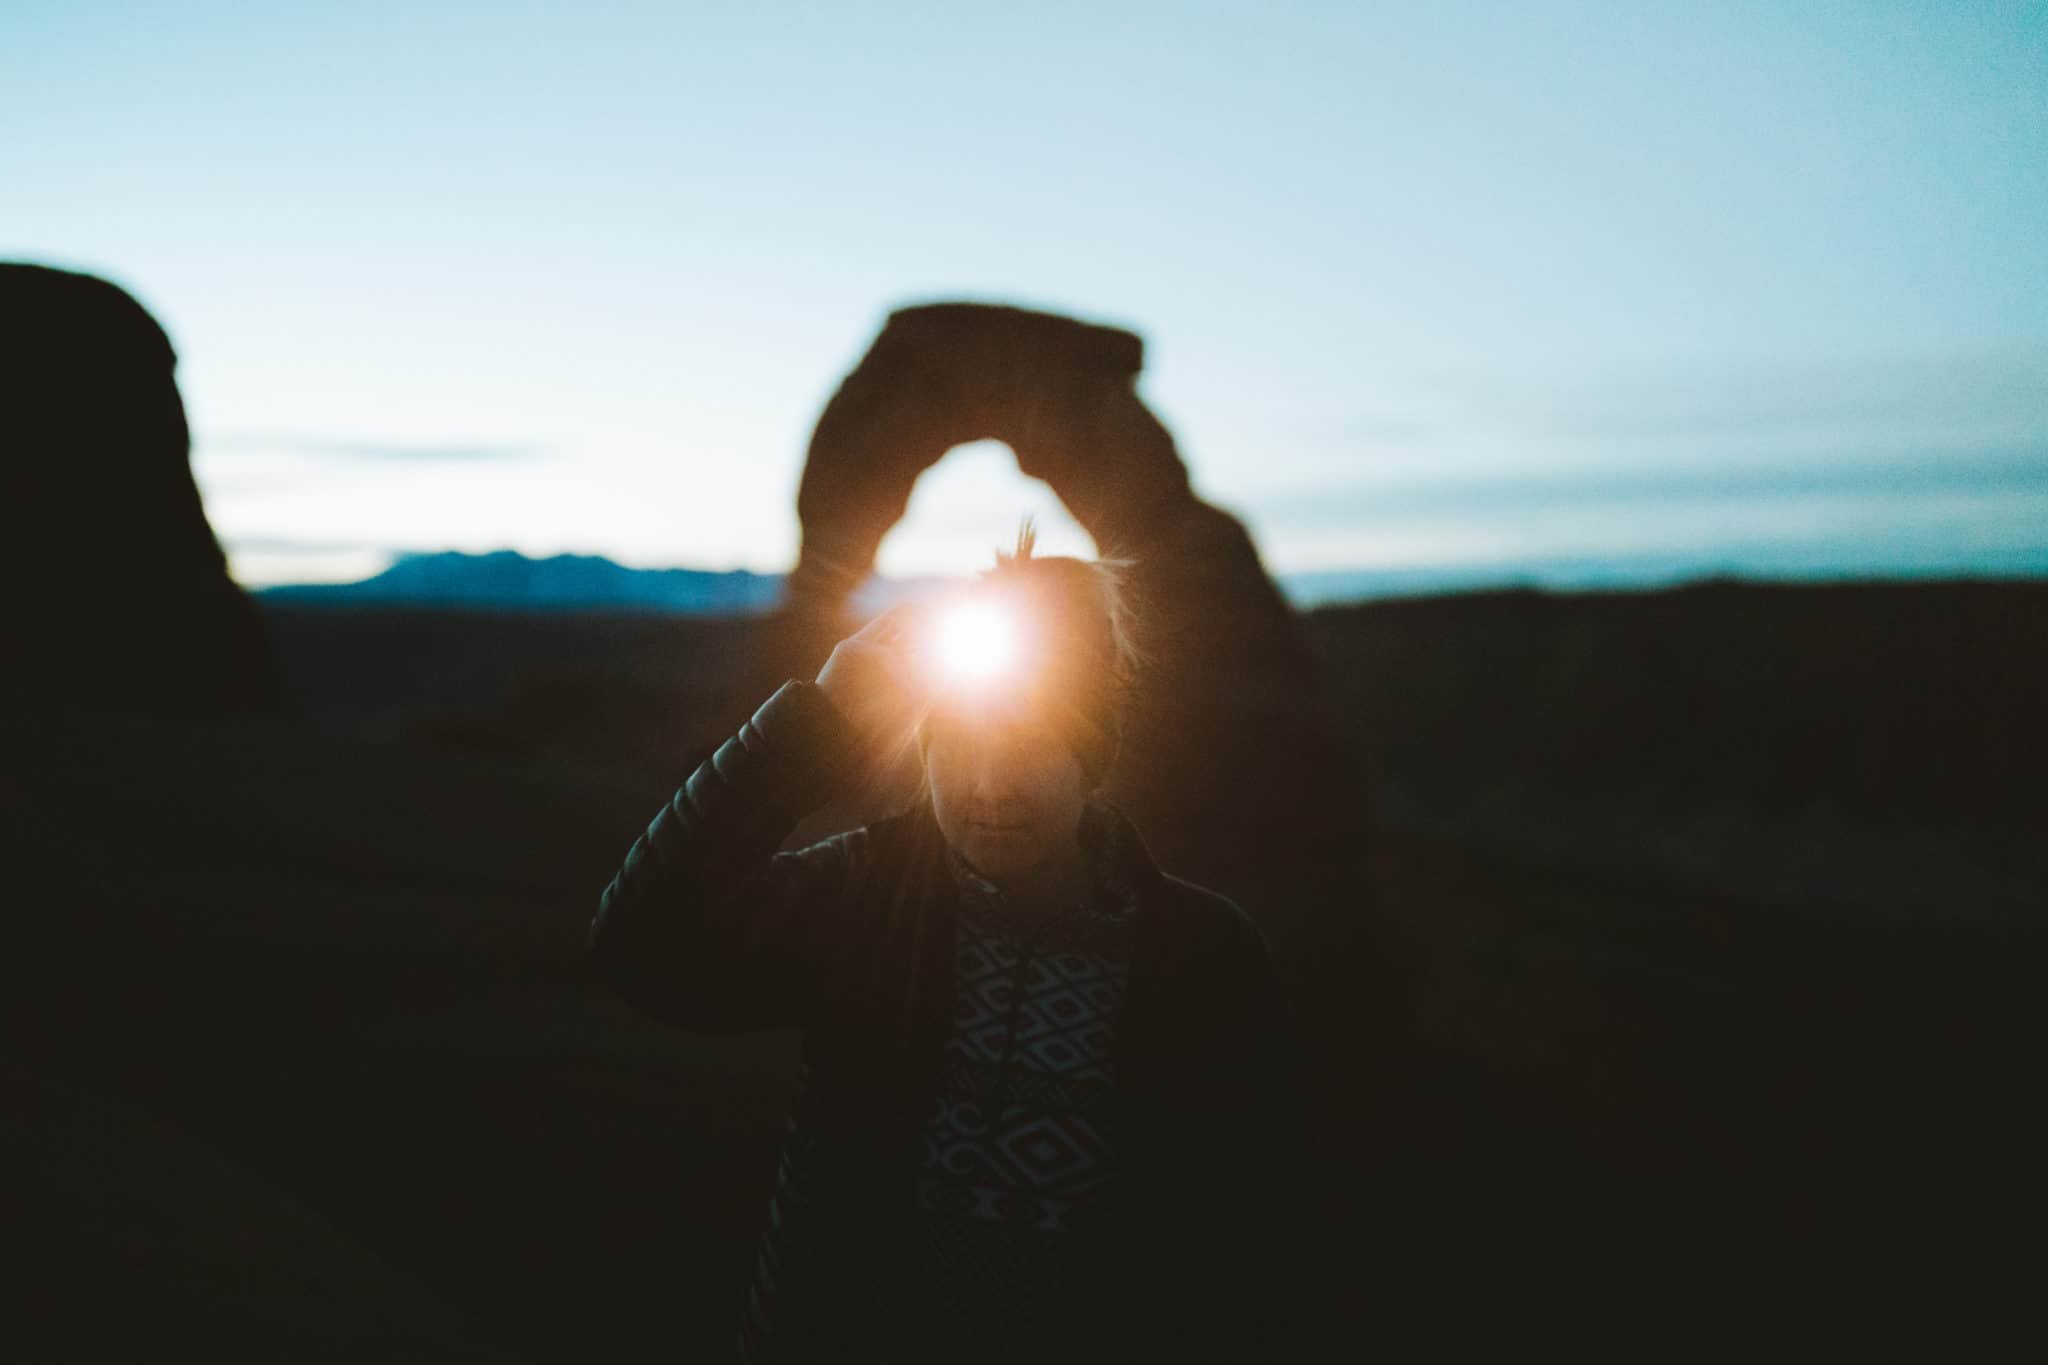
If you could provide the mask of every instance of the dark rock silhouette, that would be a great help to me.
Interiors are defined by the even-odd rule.
[[[130,295],[104,279],[32,265],[0,263],[0,429],[6,435],[6,458],[0,461],[7,534],[0,538],[0,582],[5,584],[7,627],[0,635],[0,660],[14,692],[153,709],[233,711],[278,705],[284,696],[282,675],[256,609],[230,577],[191,474],[189,430],[174,375],[176,356],[163,329]]]
[[[1171,435],[1135,393],[1144,343],[1131,332],[1011,307],[947,302],[897,311],[827,405],[812,437],[798,498],[802,543],[770,672],[796,673],[815,668],[844,629],[847,597],[870,575],[880,542],[904,513],[916,478],[958,445],[989,438],[1008,444],[1022,473],[1049,484],[1106,558],[1127,560],[1144,668],[1114,794],[1135,812],[1169,859],[1202,875],[1228,874],[1218,859],[1247,849],[1273,853],[1272,839],[1246,838],[1247,828],[1290,836],[1329,826],[1332,754],[1296,616],[1268,576],[1242,524],[1197,497]],[[992,548],[1010,528],[990,527]]]

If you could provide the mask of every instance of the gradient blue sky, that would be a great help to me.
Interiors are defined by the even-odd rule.
[[[109,5],[77,0],[7,7],[0,32],[0,254],[106,273],[156,311],[179,346],[200,484],[239,574],[256,582],[356,575],[406,547],[598,551],[630,563],[785,568],[796,548],[793,496],[811,421],[893,305],[951,296],[1023,302],[1134,326],[1151,344],[1143,392],[1175,431],[1203,492],[1246,517],[1274,568],[1422,567],[1665,554],[1739,566],[1755,553],[1833,570],[2048,567],[2048,4],[722,5]],[[1070,547],[1080,536],[998,448],[969,448],[925,478],[883,561],[901,573],[974,567],[1033,508]]]

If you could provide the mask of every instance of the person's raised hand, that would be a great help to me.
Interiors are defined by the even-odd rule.
[[[896,755],[907,743],[932,692],[932,683],[914,655],[915,635],[924,614],[913,604],[902,604],[883,613],[837,644],[814,681],[853,726],[867,754],[886,760]]]

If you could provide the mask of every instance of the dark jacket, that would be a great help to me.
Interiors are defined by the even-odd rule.
[[[805,1029],[803,1075],[789,1142],[809,1174],[791,1190],[788,1156],[765,1243],[757,1320],[769,1324],[778,1356],[868,1355],[888,1339],[886,1270],[909,1246],[911,1190],[933,1065],[952,1025],[954,887],[930,804],[794,852],[776,852],[801,819],[835,793],[855,760],[851,728],[813,684],[790,682],[693,773],[633,846],[602,898],[589,940],[600,973],[639,1008],[694,1031],[720,1033],[789,1026]],[[1250,919],[1228,899],[1161,873],[1125,825],[1123,873],[1136,891],[1138,928],[1116,1040],[1117,1119],[1124,1202],[1117,1245],[1104,1249],[1070,1304],[1084,1357],[1237,1358],[1268,1355],[1296,1246],[1308,1142],[1289,1044],[1264,942]]]

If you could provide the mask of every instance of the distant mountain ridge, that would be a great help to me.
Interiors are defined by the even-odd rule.
[[[428,606],[511,611],[575,611],[599,609],[697,615],[753,614],[771,610],[781,598],[782,576],[735,570],[724,572],[678,568],[637,570],[601,556],[565,554],[535,559],[509,549],[482,554],[451,552],[403,554],[385,571],[358,582],[275,586],[258,591],[265,601],[295,605],[345,607],[384,606]]]
[[[502,549],[480,555],[454,551],[403,554],[385,571],[357,582],[285,585],[256,589],[260,599],[282,605],[344,608],[421,607],[508,612],[601,611],[712,616],[764,614],[781,603],[784,576],[742,570],[642,569],[625,566],[602,556],[566,554],[537,558]],[[2048,553],[2023,552],[1974,573],[1958,572],[1953,566],[1902,559],[1855,572],[1822,555],[1747,554],[1725,561],[1698,556],[1642,555],[1611,559],[1319,571],[1276,575],[1281,590],[1298,608],[1511,587],[1533,587],[1561,591],[1646,589],[1711,578],[1814,582],[1866,579],[2037,578],[2048,576]],[[869,611],[928,589],[943,579],[875,579],[855,597],[857,607]]]

